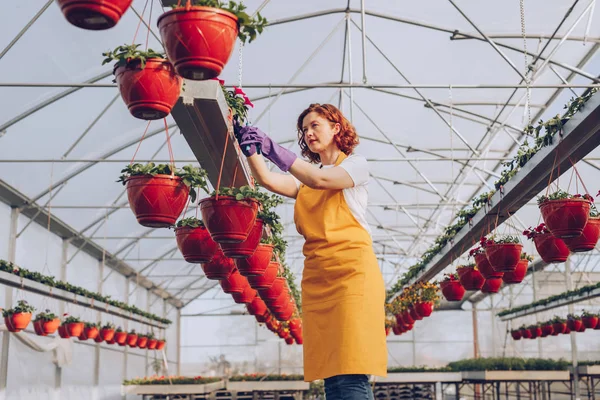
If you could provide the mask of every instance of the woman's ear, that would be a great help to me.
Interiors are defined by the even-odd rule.
[[[335,136],[336,135],[340,133],[341,129],[341,124],[339,123],[335,123],[334,128],[333,126],[334,132]]]

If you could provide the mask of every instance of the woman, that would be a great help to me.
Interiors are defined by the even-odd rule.
[[[384,315],[385,287],[373,248],[368,224],[366,218],[368,174],[366,158],[351,153],[359,141],[354,128],[335,106],[328,104],[311,104],[298,118],[297,127],[302,155],[309,159],[310,163],[300,159],[291,151],[277,144],[256,127],[236,128],[236,135],[256,180],[268,190],[295,199],[294,218],[297,230],[306,240],[303,249],[305,260],[302,282],[303,331],[304,335],[304,377],[306,381],[325,379],[326,400],[359,400],[374,399],[368,380],[368,375],[386,376],[387,356]],[[268,159],[290,176],[269,171],[261,154]],[[321,162],[318,168],[313,165]]]

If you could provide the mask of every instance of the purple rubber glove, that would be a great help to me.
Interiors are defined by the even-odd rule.
[[[242,151],[250,153],[254,146],[254,150],[264,155],[264,157],[274,163],[278,168],[284,172],[288,172],[290,168],[298,156],[291,151],[281,146],[275,142],[259,129],[251,126],[247,126],[240,129],[240,133],[239,141]]]
[[[257,148],[255,144],[246,145],[242,146],[241,141],[242,143],[242,135],[241,131],[246,127],[242,127],[237,120],[238,119],[234,119],[233,122],[234,133],[242,152],[246,157],[250,157],[252,155],[257,153]]]

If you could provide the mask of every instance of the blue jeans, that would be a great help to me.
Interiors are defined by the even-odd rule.
[[[326,400],[374,400],[373,392],[369,383],[367,375],[339,375],[325,379],[325,388]]]

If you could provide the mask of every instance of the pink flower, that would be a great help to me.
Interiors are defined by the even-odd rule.
[[[237,95],[242,95],[240,96],[246,97],[244,91],[240,88],[235,86],[233,87],[234,89],[234,93],[237,97]]]
[[[225,83],[225,81],[216,77],[211,79],[214,80],[218,80],[220,84],[220,85],[224,85]]]
[[[249,106],[251,107],[255,106],[253,104],[247,96],[244,96],[244,100],[245,100],[244,104]]]

